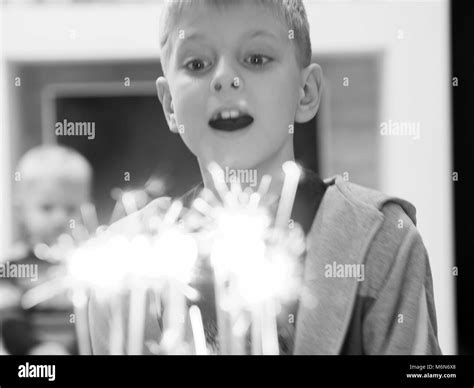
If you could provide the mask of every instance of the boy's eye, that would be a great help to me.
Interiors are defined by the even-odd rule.
[[[198,59],[193,59],[185,64],[185,67],[190,71],[194,72],[198,72],[203,70],[210,65],[206,62],[202,60]]]
[[[245,60],[246,63],[251,65],[254,66],[263,66],[269,62],[272,59],[267,56],[259,54],[255,54],[248,56]]]

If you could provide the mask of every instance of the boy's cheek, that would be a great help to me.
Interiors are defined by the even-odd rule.
[[[183,124],[182,130],[178,132],[179,135],[186,146],[196,157],[201,157],[200,152],[201,153],[200,149],[202,148],[202,142],[204,138],[198,128],[194,125],[189,125],[191,124],[185,125]],[[187,130],[183,128],[188,128]]]
[[[176,117],[176,123],[178,127],[178,133],[182,136],[189,137],[187,136],[197,132],[201,132],[207,128],[208,120],[206,116],[207,111],[202,101],[206,101],[204,96],[199,97],[197,96],[192,98],[180,101],[178,106],[175,106]]]

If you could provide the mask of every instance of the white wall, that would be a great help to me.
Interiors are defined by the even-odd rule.
[[[310,20],[314,52],[347,52],[375,50],[384,52],[384,62],[380,121],[415,121],[421,124],[421,137],[418,141],[407,137],[381,137],[379,154],[381,167],[380,190],[411,200],[418,209],[418,225],[429,253],[433,272],[438,319],[440,344],[445,354],[456,353],[454,317],[454,287],[451,269],[453,265],[451,163],[451,130],[449,116],[450,80],[448,34],[449,26],[448,1],[410,1],[389,2],[305,1]],[[158,57],[158,34],[159,6],[141,5],[52,5],[5,7],[3,16],[4,50],[5,58],[31,60],[72,59],[153,58]],[[11,178],[3,167],[8,157],[7,127],[2,126],[0,192],[8,193]],[[9,224],[8,204],[2,200],[2,228]],[[9,242],[9,233],[0,230],[0,254]],[[7,111],[4,87],[0,111],[2,118]],[[399,39],[400,29],[404,39]]]

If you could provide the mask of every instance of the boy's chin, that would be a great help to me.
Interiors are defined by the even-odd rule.
[[[204,167],[208,166],[212,162],[216,163],[223,169],[237,169],[241,170],[250,169],[255,169],[258,164],[256,160],[252,160],[255,158],[248,157],[248,158],[243,155],[238,155],[229,154],[225,155],[214,155],[211,157],[205,158],[206,162]]]

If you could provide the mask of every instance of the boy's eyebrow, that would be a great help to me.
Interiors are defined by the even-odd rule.
[[[185,33],[183,37],[176,40],[179,42],[176,45],[176,49],[175,47],[176,52],[180,52],[182,48],[186,46],[189,43],[193,41],[204,40],[206,40],[206,36],[203,34],[199,32],[192,32],[189,34]]]
[[[248,39],[249,39],[262,36],[263,37],[268,37],[274,39],[274,40],[278,40],[278,36],[273,33],[265,30],[254,30],[245,34],[247,40]],[[200,40],[205,40],[207,36],[203,34],[198,32],[194,32],[187,35],[186,33],[182,40],[181,41],[185,41]]]
[[[249,39],[262,36],[263,37],[269,37],[273,39],[278,40],[278,38],[274,33],[264,30],[253,30],[255,31],[250,31],[250,32],[246,34],[247,36],[248,34],[247,39]]]
[[[183,47],[190,41],[203,40],[207,40],[207,36],[204,34],[199,32],[192,32],[189,34],[185,34],[183,38],[177,40],[181,42],[177,46],[175,51],[180,52]],[[252,30],[244,34],[245,40],[249,40],[253,38],[260,37],[266,37],[278,42],[279,40],[277,35],[269,31],[259,29],[261,30]]]
[[[194,32],[188,35],[189,34],[186,34],[184,35],[183,39],[180,40],[185,41],[196,40],[204,39],[207,37],[203,34],[198,32]]]
[[[175,49],[176,53],[180,53],[188,43],[198,40],[205,40],[206,36],[203,34],[199,32],[192,32],[189,34],[185,33],[183,37],[176,40],[179,42],[176,44]]]

